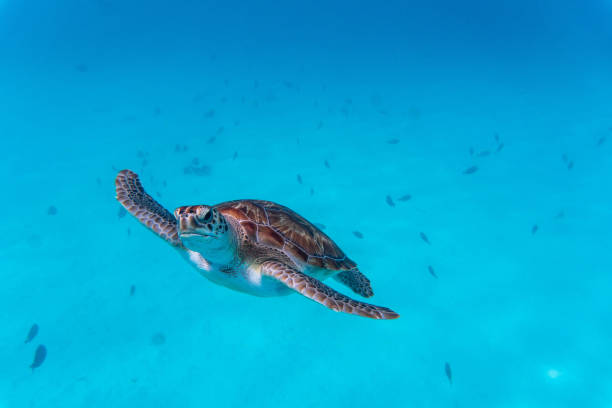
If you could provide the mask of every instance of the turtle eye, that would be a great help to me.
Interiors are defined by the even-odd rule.
[[[203,221],[205,222],[209,222],[212,218],[212,212],[214,211],[210,210],[209,210],[207,214],[204,216]]]

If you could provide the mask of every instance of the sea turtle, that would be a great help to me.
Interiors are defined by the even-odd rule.
[[[262,297],[283,295],[297,292],[333,310],[378,319],[394,319],[400,316],[389,309],[354,300],[325,285],[322,281],[331,276],[365,298],[373,295],[369,280],[330,238],[314,225],[288,208],[272,202],[259,200],[240,200],[225,202],[213,206],[203,205],[183,206],[176,209],[173,215],[145,192],[136,173],[124,169],[116,177],[116,198],[128,211],[152,231],[175,247],[203,276],[216,283],[235,290]]]

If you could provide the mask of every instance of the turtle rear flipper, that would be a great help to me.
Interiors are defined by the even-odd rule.
[[[159,236],[175,246],[180,246],[181,242],[178,235],[177,224],[176,220],[172,214],[150,196],[146,192],[141,184],[137,174],[127,169],[119,172],[115,179],[116,191],[116,198],[126,209],[131,214],[135,217],[143,224]]]
[[[301,294],[335,311],[358,315],[375,319],[394,319],[400,316],[388,308],[377,306],[354,300],[336,291],[318,280],[298,271],[282,262],[273,260],[269,260],[261,263],[261,273],[275,279]]]
[[[363,274],[357,269],[354,269],[341,272],[335,275],[334,279],[349,287],[356,293],[364,297],[368,298],[373,296],[373,291],[371,287],[370,280]]]

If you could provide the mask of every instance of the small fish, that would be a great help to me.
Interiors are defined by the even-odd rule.
[[[494,138],[497,143],[501,142],[500,141],[499,134],[497,133],[495,133]]]
[[[500,143],[497,148],[496,151],[496,153],[499,153],[504,147],[504,143]]]
[[[473,156],[474,154],[474,149],[475,148],[471,147],[470,146],[469,151],[470,156]]]
[[[556,219],[560,219],[564,218],[565,214],[564,215],[564,211],[560,211],[560,212],[556,214],[554,218]]]
[[[297,176],[297,180],[299,184],[303,184],[303,181],[301,175],[298,174]]]
[[[430,245],[431,245],[431,244],[426,234],[422,232],[419,233],[421,239],[426,243]]]
[[[539,228],[538,225],[533,225],[532,229],[531,230],[531,234],[533,235],[537,232]]]
[[[568,162],[568,158],[567,154],[563,154],[562,157],[562,161],[566,163]]]
[[[603,145],[606,140],[606,137],[604,136],[600,138],[599,138],[597,142],[597,145],[598,147]]]
[[[395,203],[393,201],[392,197],[389,195],[387,195],[386,198],[386,202],[389,206],[394,207],[395,207]]]
[[[394,145],[399,143],[400,141],[400,140],[396,138],[392,138],[387,141],[388,144]]]
[[[447,362],[445,362],[445,372],[447,379],[448,377],[449,384],[453,385],[452,384],[452,373],[450,364]]]
[[[477,157],[486,157],[490,155],[490,151],[488,150],[482,150],[484,151],[480,151],[477,155]]]
[[[319,121],[317,125],[317,130],[320,130],[323,126],[323,122],[321,121]]]
[[[318,228],[322,230],[326,229],[326,226],[324,224],[318,223],[314,223],[314,225]]]
[[[238,151],[234,152],[232,159],[233,160],[235,160],[238,156],[238,152],[236,152]]]
[[[216,138],[216,136],[214,136],[210,137],[207,141],[207,144],[211,144],[215,142]]]
[[[39,328],[40,327],[36,324],[33,324],[30,329],[24,342],[24,343],[28,343],[37,335]]]
[[[240,120],[236,120],[233,122],[234,126],[238,126],[240,124]]]
[[[192,165],[187,166],[183,169],[184,174],[192,174],[198,176],[206,176],[210,174],[211,170],[211,169],[208,165],[203,165],[199,167]]]
[[[325,167],[329,169],[331,168],[329,163],[328,160],[325,160],[324,163]]]
[[[412,198],[410,194],[405,194],[407,195],[404,195],[398,198],[398,201],[402,201],[403,202],[408,201]]]
[[[572,161],[570,161],[567,165],[568,170],[571,170],[574,166],[574,162]]]
[[[216,132],[218,135],[222,133],[223,133],[224,129],[223,125],[222,127],[221,125],[217,130]]]
[[[360,239],[363,239],[363,234],[361,232],[357,231],[354,231],[352,232],[354,236]]]
[[[191,162],[192,165],[197,165],[199,164],[199,160],[196,156],[196,158],[193,158]]]
[[[161,109],[159,107],[155,107],[153,113],[155,117],[159,116],[161,113]]]
[[[46,347],[43,345],[39,345],[36,350],[35,353],[33,361],[30,367],[33,370],[41,365],[45,360],[47,353]]]
[[[311,186],[310,191],[310,195],[313,196],[314,194],[314,190]]]
[[[75,66],[75,69],[79,72],[84,73],[89,71],[89,69],[87,65],[83,64],[79,64]]]
[[[128,226],[127,231],[127,235],[130,236],[131,236],[131,230]]]
[[[135,293],[135,289],[136,289],[135,285],[132,284],[130,287],[130,291],[129,292],[130,296],[133,296]]]
[[[153,335],[151,339],[152,344],[158,346],[165,344],[166,340],[165,336],[163,333],[159,332]]]
[[[118,213],[118,218],[124,218],[127,213],[126,209],[122,206],[119,206]]]
[[[56,207],[52,205],[48,207],[47,214],[52,216],[57,214],[58,211]]]
[[[437,279],[438,277],[435,272],[432,266],[430,265],[429,264],[428,269],[429,273],[435,278]]]
[[[210,109],[204,113],[204,117],[207,118],[211,118],[215,116],[215,111],[214,109]]]
[[[463,171],[463,174],[472,174],[479,170],[477,166],[471,166],[467,168]]]

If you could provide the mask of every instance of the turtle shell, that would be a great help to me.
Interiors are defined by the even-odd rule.
[[[281,250],[295,261],[304,263],[314,267],[342,271],[356,268],[356,264],[346,256],[342,250],[323,232],[304,218],[288,208],[272,202],[259,200],[235,200],[213,206],[225,216],[234,218],[242,227],[249,238],[262,245]]]

